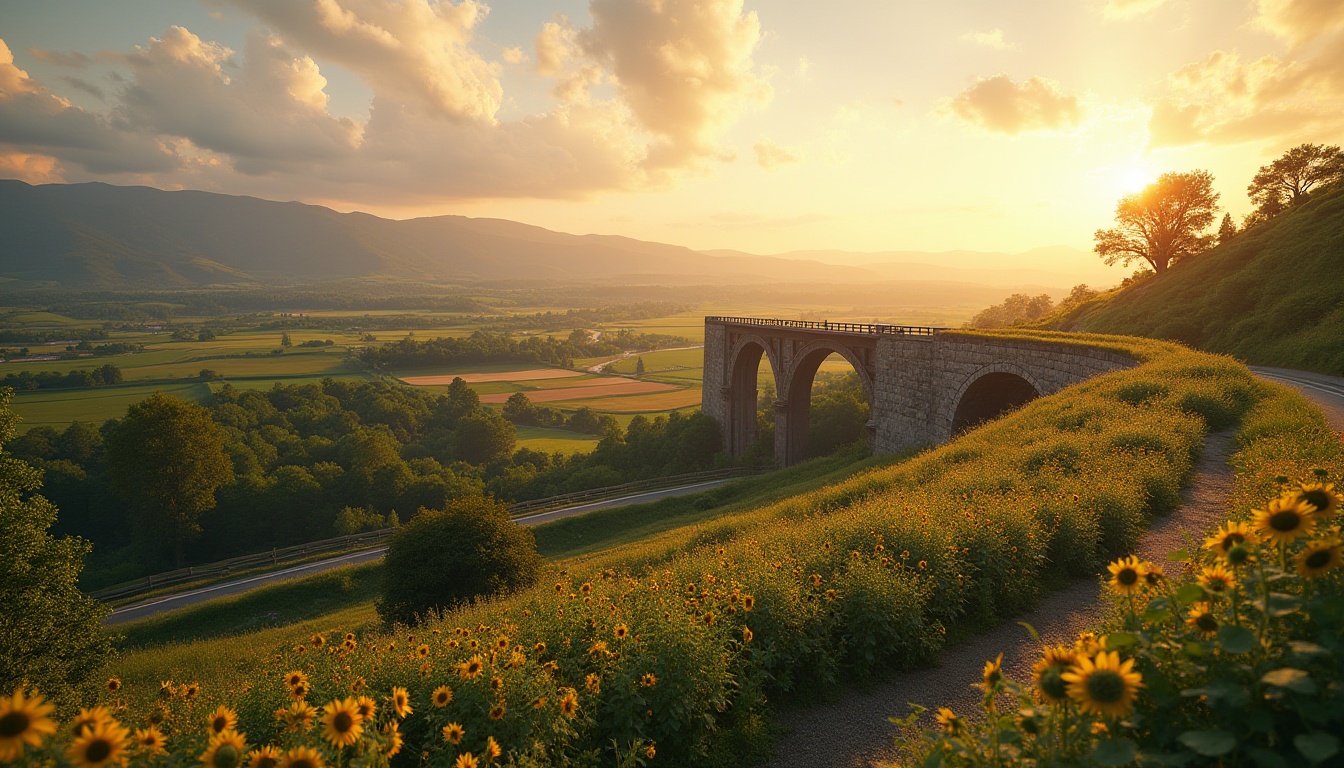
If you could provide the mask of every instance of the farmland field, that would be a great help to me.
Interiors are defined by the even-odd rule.
[[[17,393],[12,402],[13,411],[21,417],[19,427],[21,431],[37,426],[48,426],[60,429],[74,421],[86,421],[100,423],[108,419],[123,416],[129,406],[159,392],[194,401],[201,401],[210,393],[207,385],[200,382],[185,382],[144,385],[125,385],[87,389],[26,391]]]
[[[622,395],[673,391],[677,389],[671,385],[654,382],[647,382],[611,377],[613,378],[585,382],[586,385],[562,387],[549,389],[540,389],[527,393],[532,402],[550,402],[600,398]],[[482,403],[504,403],[510,395],[503,393],[481,395]]]
[[[599,437],[581,434],[570,430],[530,426],[517,427],[517,447],[530,449],[549,454],[557,452],[569,454],[590,452],[597,444]]]

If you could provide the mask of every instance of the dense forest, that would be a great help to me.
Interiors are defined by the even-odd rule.
[[[422,508],[441,508],[450,499],[489,493],[508,501],[542,497],[633,480],[704,469],[714,465],[720,442],[717,424],[700,414],[635,419],[627,431],[588,413],[604,435],[594,453],[569,457],[516,448],[514,424],[480,403],[476,393],[458,379],[442,395],[385,382],[328,381],[317,384],[277,386],[267,391],[240,390],[226,384],[202,406],[159,394],[133,407],[125,418],[98,425],[78,421],[61,431],[39,426],[14,439],[7,449],[45,471],[45,493],[60,509],[56,532],[83,536],[95,543],[83,584],[89,589],[184,564],[205,562],[279,546],[396,524]],[[223,453],[222,472],[206,483],[213,498],[193,520],[165,520],[165,498],[175,505],[180,494],[156,499],[152,490],[164,466],[192,466],[204,462],[212,450]],[[182,433],[175,446],[151,437]],[[174,546],[173,525],[183,531],[180,551]]]

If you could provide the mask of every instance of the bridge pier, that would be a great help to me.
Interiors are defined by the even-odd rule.
[[[869,447],[877,454],[944,442],[959,432],[1040,396],[1109,371],[1136,365],[1135,360],[1116,352],[1067,344],[926,327],[799,321],[762,318],[706,317],[702,410],[722,426],[725,453],[740,456],[757,446],[758,374],[762,360],[768,361],[777,396],[771,407],[774,423],[774,455],[777,465],[788,466],[807,457],[811,386],[819,364],[834,352],[847,359],[858,374],[870,406]]]

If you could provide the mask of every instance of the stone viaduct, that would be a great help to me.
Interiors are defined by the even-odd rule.
[[[738,456],[756,441],[757,377],[763,355],[768,360],[778,398],[773,402],[775,462],[784,467],[806,458],[811,388],[819,365],[834,352],[849,362],[859,376],[870,407],[869,446],[879,453],[944,442],[960,432],[1038,397],[1109,371],[1134,366],[1135,360],[1117,353],[1078,345],[960,333],[926,327],[729,317],[706,317],[705,328],[702,410],[721,424],[727,453]]]

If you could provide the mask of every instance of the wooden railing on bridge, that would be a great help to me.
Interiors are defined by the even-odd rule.
[[[729,324],[814,330],[871,335],[897,335],[930,336],[949,329],[941,327],[822,321],[812,321],[766,318],[719,316],[707,316],[705,322]]]

